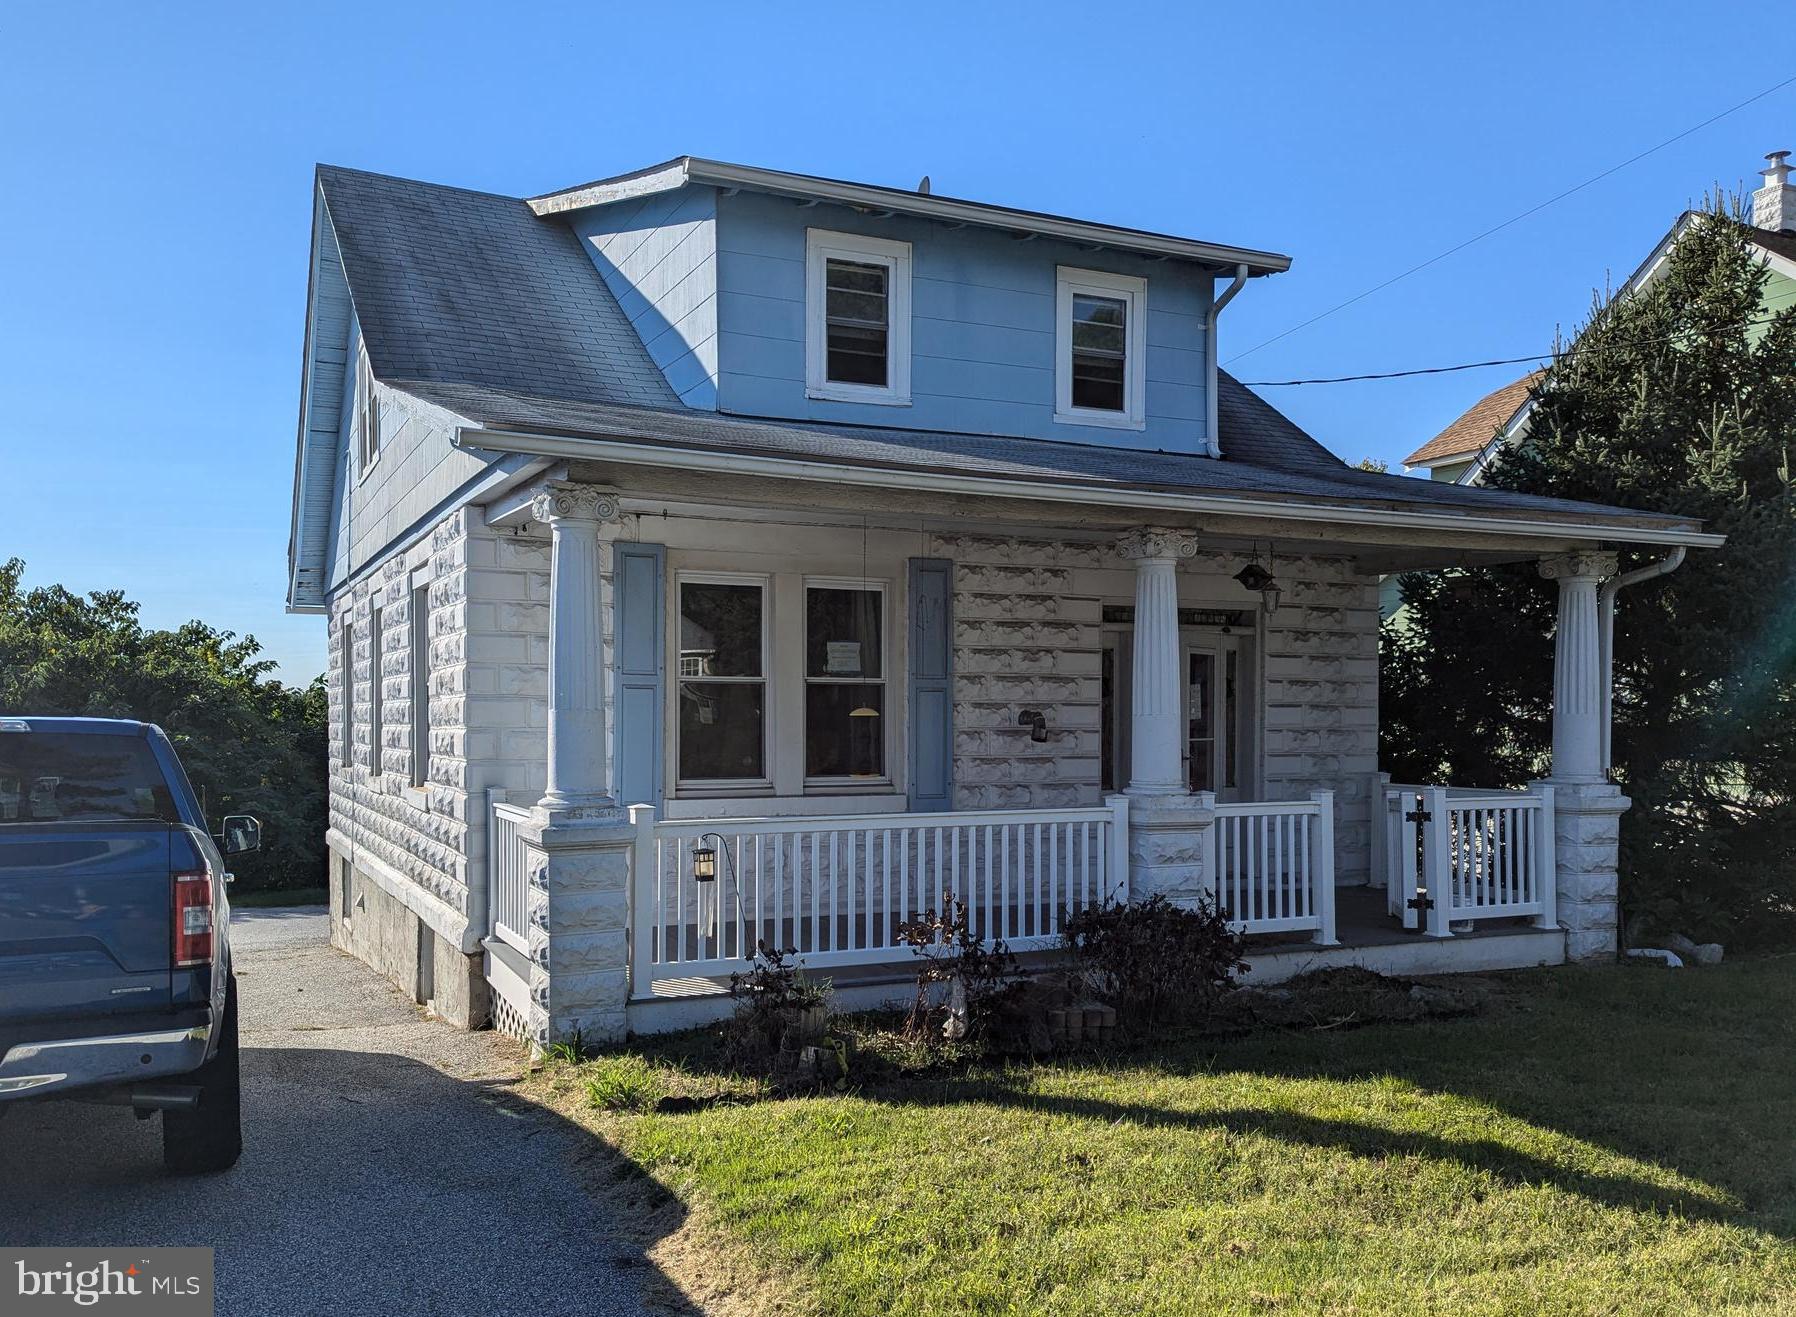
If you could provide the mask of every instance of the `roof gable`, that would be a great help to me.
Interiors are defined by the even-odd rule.
[[[1449,426],[1403,460],[1406,466],[1427,465],[1474,458],[1503,430],[1526,403],[1534,384],[1545,372],[1537,370],[1488,394],[1463,413]]]

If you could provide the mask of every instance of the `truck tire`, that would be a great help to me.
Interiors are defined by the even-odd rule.
[[[241,1097],[239,1063],[237,986],[234,975],[229,979],[217,1053],[193,1075],[201,1090],[198,1106],[190,1111],[165,1111],[162,1116],[164,1164],[174,1174],[200,1174],[225,1170],[237,1162],[241,1153]]]

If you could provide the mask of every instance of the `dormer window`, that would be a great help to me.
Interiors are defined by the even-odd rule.
[[[1056,422],[1140,429],[1145,426],[1145,279],[1063,267],[1056,271]]]
[[[378,458],[380,447],[379,408],[373,393],[373,379],[365,347],[358,350],[357,357],[354,406],[354,431],[358,476],[367,472]]]
[[[806,359],[807,395],[816,399],[896,405],[910,403],[910,247],[907,243],[814,229],[807,231],[806,297]]]

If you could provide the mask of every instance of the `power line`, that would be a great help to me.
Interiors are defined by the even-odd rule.
[[[1675,342],[1688,337],[1687,332],[1613,344],[1597,343],[1582,347],[1575,342],[1561,349],[1526,356],[1486,360],[1450,365],[1338,376],[1279,380],[1237,381],[1247,387],[1261,388],[1371,381],[1459,372],[1489,367],[1551,361],[1579,355],[1609,351],[1630,351],[1636,348]],[[1744,325],[1747,329],[1771,324],[1781,312],[1774,310],[1772,314],[1750,317]]]
[[[1225,364],[1231,364],[1381,291],[1503,230],[1719,121],[1796,82],[1796,76],[1792,76],[1631,157],[1480,233],[1324,311],[1229,358]]]

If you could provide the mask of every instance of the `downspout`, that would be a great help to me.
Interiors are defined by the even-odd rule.
[[[1673,549],[1661,560],[1616,576],[1602,585],[1599,592],[1599,670],[1603,673],[1600,724],[1600,763],[1605,774],[1612,769],[1611,744],[1613,693],[1612,651],[1616,595],[1623,588],[1672,572],[1680,566],[1686,555],[1686,547],[1680,546]]]
[[[1220,458],[1222,454],[1219,438],[1218,374],[1217,323],[1221,312],[1243,287],[1249,276],[1249,267],[1245,264],[1237,264],[1232,282],[1219,297],[1214,297],[1205,321],[1206,357],[1207,435],[1207,453],[1211,458]]]

